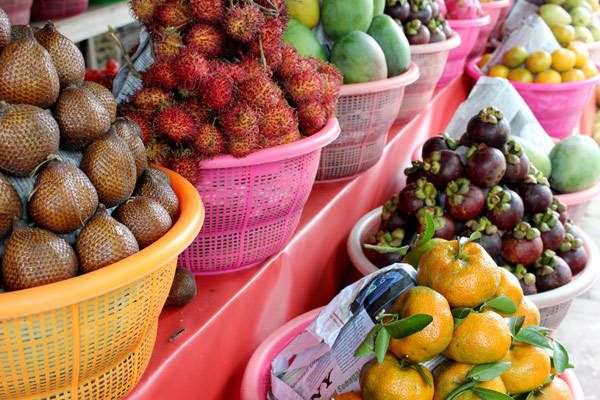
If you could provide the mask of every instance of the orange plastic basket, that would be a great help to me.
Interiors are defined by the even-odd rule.
[[[181,215],[171,230],[156,242],[132,256],[99,270],[67,280],[30,289],[0,294],[0,399],[107,400],[121,399],[133,389],[147,366],[155,341],[159,315],[168,294],[174,275],[178,256],[198,234],[204,219],[204,209],[196,189],[179,175],[166,170],[172,181],[174,190],[180,201]]]

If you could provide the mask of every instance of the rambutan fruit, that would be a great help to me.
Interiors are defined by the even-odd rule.
[[[196,151],[210,157],[224,152],[227,147],[227,143],[219,128],[208,122],[203,122],[199,124],[198,133],[194,139],[192,144]]]
[[[200,157],[190,149],[179,149],[171,153],[169,160],[169,168],[183,177],[195,186],[200,182],[201,173],[200,166]]]
[[[264,74],[260,75],[255,75],[239,84],[239,95],[250,104],[258,107],[264,109],[274,106],[282,100],[281,94],[276,89],[276,84],[268,77]]]
[[[155,53],[158,59],[166,59],[170,57],[178,56],[181,52],[184,47],[183,40],[180,34],[177,29],[173,28],[166,28],[161,30],[160,34],[157,35],[155,42]]]
[[[230,82],[235,83],[239,83],[247,78],[247,74],[245,70],[237,63],[232,63],[218,60],[211,63],[214,72],[229,79]]]
[[[174,27],[178,27],[183,25],[189,21],[191,17],[185,2],[178,0],[177,0],[160,3],[156,11],[156,19],[165,26]]]
[[[249,42],[253,40],[261,29],[265,24],[265,18],[260,9],[254,5],[247,5],[243,7],[236,7],[229,9],[225,18],[224,24],[227,34],[233,39],[242,42]]]
[[[202,21],[214,23],[220,22],[224,15],[226,7],[225,6],[225,2],[222,0],[189,0],[188,6],[193,16]]]
[[[287,43],[285,43],[282,50],[282,60],[279,67],[276,71],[277,76],[281,79],[284,80],[290,77],[296,70],[297,65],[298,61],[298,56],[297,51],[294,47]]]
[[[314,130],[319,130],[326,124],[326,116],[325,111],[322,105],[319,101],[312,101],[314,102],[302,103],[296,109],[301,130],[306,135],[310,135],[305,132],[312,132]]]
[[[172,90],[177,86],[179,79],[175,67],[175,60],[171,59],[158,59],[144,72],[142,80],[145,86],[157,86],[168,90]]]
[[[233,85],[229,80],[229,79],[216,73],[211,73],[203,85],[201,96],[204,103],[209,107],[213,109],[218,110],[225,108],[231,102],[233,91]]]
[[[337,98],[335,98],[328,101],[322,103],[322,106],[325,112],[326,118],[326,120],[337,116],[337,107],[338,101],[337,103]]]
[[[198,23],[191,28],[187,34],[186,41],[187,46],[198,49],[204,54],[211,57],[216,57],[222,54],[224,49],[224,45],[227,39],[225,33],[217,26],[206,23]]]
[[[333,64],[321,61],[322,60],[314,59],[317,60],[316,67],[318,73],[330,76],[334,78],[338,86],[341,86],[343,83],[343,76],[340,70]]]
[[[155,87],[142,87],[132,98],[132,103],[137,109],[147,111],[154,111],[162,107],[167,106],[173,102],[173,98],[172,93],[161,88]]]
[[[282,144],[286,144],[294,142],[299,140],[302,139],[302,135],[297,127],[293,127],[295,128],[291,129],[286,133],[282,136],[280,137],[281,143]]]
[[[247,54],[240,59],[239,65],[246,73],[246,78],[248,78],[257,75],[261,75],[265,74],[269,77],[273,76],[272,75],[272,71],[269,66],[264,65],[255,57],[249,54]]]
[[[151,21],[154,17],[156,13],[157,7],[156,3],[152,0],[130,0],[130,6],[132,11],[138,20],[144,23]]]
[[[322,91],[321,82],[316,72],[304,70],[295,72],[285,83],[284,86],[292,100],[297,104],[308,102],[313,102],[317,100],[321,97]]]
[[[250,51],[258,57],[261,53],[261,44],[264,55],[267,56],[271,55],[276,52],[282,50],[283,42],[283,29],[278,23],[276,19],[268,19],[266,23],[259,31],[259,37],[249,42],[248,45]]]
[[[208,76],[210,71],[210,65],[206,59],[198,49],[188,48],[181,52],[181,53],[177,60],[176,69],[179,75],[179,86],[182,88],[194,93],[200,89],[205,80]]]
[[[282,143],[281,137],[272,137],[260,136],[258,143],[258,148],[260,149],[264,149],[281,145]]]
[[[280,65],[282,61],[283,54],[282,50],[278,50],[270,54],[265,57],[267,65],[268,65],[270,69],[274,71],[278,69],[279,69]]]
[[[192,115],[197,123],[207,121],[213,119],[213,110],[207,107],[199,98],[195,97],[190,97],[180,101],[179,104]]]
[[[255,109],[247,104],[242,102],[239,102],[221,112],[219,117],[219,121],[222,133],[229,137],[242,138],[249,136],[258,136],[259,130],[259,115]]]
[[[146,153],[148,159],[151,163],[159,165],[167,168],[169,161],[169,156],[172,151],[170,147],[166,141],[155,134],[154,134],[149,137],[148,143],[145,143]]]
[[[154,128],[152,123],[148,117],[144,113],[134,112],[127,112],[125,113],[119,113],[119,116],[127,117],[139,126],[141,130],[143,135],[142,140],[145,145],[149,144],[152,136],[155,135]]]
[[[260,134],[269,138],[279,137],[285,134],[290,130],[297,127],[298,123],[293,110],[285,101],[282,101],[275,106],[265,109],[259,124]]]
[[[252,153],[258,149],[258,135],[255,133],[242,137],[229,136],[228,141],[228,152],[237,158],[241,158],[246,156]]]
[[[174,104],[164,108],[156,114],[154,123],[158,134],[177,143],[192,139],[197,133],[197,124],[193,116],[179,104]]]
[[[335,76],[324,74],[320,74],[319,72],[318,76],[321,82],[322,92],[321,100],[324,102],[334,101],[335,102],[339,96],[340,90],[340,86]]]

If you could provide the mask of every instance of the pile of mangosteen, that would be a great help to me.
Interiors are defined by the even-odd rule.
[[[387,0],[384,12],[395,20],[403,29],[408,40],[411,45],[417,45],[444,41],[451,35],[452,29],[440,13],[440,9],[438,3],[434,0]]]
[[[476,240],[500,266],[507,268],[517,276],[526,295],[553,289],[569,283],[574,275],[584,269],[587,263],[587,254],[570,220],[567,220],[567,208],[553,194],[545,177],[530,163],[526,154],[516,142],[508,139],[511,133],[510,124],[499,109],[486,108],[471,118],[462,137],[457,141],[444,134],[428,139],[422,147],[422,161],[414,161],[411,167],[405,170],[407,185],[395,196],[384,204],[380,231],[367,239],[366,243],[379,247],[385,247],[387,251],[364,249],[366,255],[376,266],[383,267],[402,260],[402,252],[393,249],[413,244],[425,225],[426,213],[434,219],[435,237],[450,240],[460,236],[467,237],[478,230],[482,237]]]

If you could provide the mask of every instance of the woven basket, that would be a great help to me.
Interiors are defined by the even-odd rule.
[[[30,23],[31,9],[33,0],[0,0],[0,7],[5,11],[9,18],[11,25],[26,25]]]
[[[175,271],[177,256],[193,239],[200,229],[203,219],[202,202],[191,184],[175,173],[167,171],[172,181],[174,190],[180,200],[181,214],[171,230],[154,243],[132,256],[99,270],[67,280],[29,289],[0,294],[0,399],[77,400],[122,399],[135,386],[148,364],[155,340],[159,315],[169,291]]]
[[[384,149],[389,129],[393,124],[402,102],[406,86],[414,82],[419,76],[419,69],[415,63],[411,62],[409,70],[402,74],[395,77],[383,80],[365,83],[343,85],[341,89],[341,95],[338,101],[338,118],[342,132],[337,139],[322,150],[316,181],[321,182],[328,182],[349,179],[375,165],[380,159]]]
[[[41,21],[65,18],[77,15],[82,13],[88,8],[88,0],[34,0],[31,13],[31,17],[32,21]]]
[[[236,271],[254,266],[279,251],[291,238],[299,222],[302,211],[314,183],[322,147],[332,142],[340,134],[337,119],[331,119],[320,132],[296,142],[258,151],[244,158],[237,159],[229,155],[220,156],[202,163],[201,182],[195,187],[202,198],[206,209],[206,217],[203,229],[194,241],[179,257],[179,265],[197,274],[215,274]]]

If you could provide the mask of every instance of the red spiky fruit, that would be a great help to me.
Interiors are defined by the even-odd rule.
[[[224,45],[227,39],[227,38],[223,31],[217,26],[206,23],[198,23],[191,28],[188,33],[186,39],[186,44],[190,47],[198,49],[204,54],[211,57],[216,57],[222,54],[224,49]]]
[[[216,73],[212,73],[206,80],[203,86],[201,96],[204,103],[209,107],[216,110],[220,110],[228,106],[231,101],[233,92],[233,85],[227,78]]]
[[[321,104],[324,110],[326,118],[326,120],[331,118],[335,118],[337,115],[337,107],[338,101],[337,103],[337,98],[335,98]]]
[[[317,101],[321,97],[322,91],[321,82],[316,72],[307,70],[302,70],[295,73],[286,81],[284,86],[292,100],[297,104]]]
[[[173,151],[169,158],[169,168],[183,177],[195,186],[200,182],[201,173],[200,168],[200,158],[190,149]]]
[[[139,126],[141,130],[143,135],[142,140],[145,146],[149,144],[152,136],[155,135],[154,129],[153,125],[148,116],[144,115],[150,113],[143,113],[130,111],[128,112],[119,112],[119,116],[127,117],[134,122]]]
[[[230,136],[228,139],[228,152],[237,158],[241,158],[246,156],[257,150],[258,150],[258,135],[255,133],[242,137],[238,137]]]
[[[228,137],[243,138],[247,136],[253,136],[257,137],[259,132],[259,117],[255,109],[245,103],[240,102],[222,111],[219,119],[222,132]]]
[[[286,5],[285,0],[255,0],[256,4],[271,10],[278,11],[279,15],[277,19],[280,20],[284,17],[284,22],[283,26],[287,25],[287,16],[288,14]]]
[[[192,144],[196,151],[206,156],[214,156],[224,152],[227,147],[227,143],[219,128],[212,124],[207,122],[203,122],[199,124],[197,136],[193,140]]]
[[[157,7],[156,3],[152,0],[131,0],[130,5],[131,9],[138,20],[144,23],[151,21],[155,16]]]
[[[158,59],[166,59],[172,57],[178,56],[181,52],[184,47],[183,40],[180,33],[174,28],[166,28],[161,30],[155,41],[155,53]]]
[[[225,2],[222,0],[189,0],[188,6],[193,16],[202,21],[214,23],[220,22],[224,15],[226,7],[225,6]]]
[[[173,98],[172,93],[157,87],[142,87],[132,98],[132,103],[137,109],[147,111],[154,111],[162,107],[167,106],[173,102]]]
[[[163,139],[154,134],[150,136],[148,143],[145,142],[146,154],[150,163],[156,164],[167,168],[169,161],[169,156],[172,151],[168,143]]]
[[[297,108],[298,121],[303,134],[308,135],[312,134],[321,129],[325,125],[326,119],[325,111],[322,105],[319,101],[314,101],[312,102],[300,104]]]
[[[303,138],[300,132],[297,127],[294,127],[294,128],[290,130],[284,135],[280,137],[281,143],[282,144],[286,144],[294,142],[299,140]]]
[[[225,77],[229,79],[230,82],[237,83],[242,81],[247,78],[247,72],[242,68],[238,62],[233,63],[217,60],[212,62],[212,67],[214,72]]]
[[[251,55],[247,54],[240,59],[239,65],[246,73],[245,79],[253,76],[266,74],[268,77],[272,77],[272,71],[269,66],[265,66],[256,58]]]
[[[260,40],[256,39],[249,42],[248,45],[250,51],[257,56],[261,56],[261,43],[264,55],[268,56],[282,50],[283,44],[283,30],[276,19],[269,19],[259,31],[260,36]]]
[[[282,141],[281,137],[272,137],[272,138],[264,136],[260,136],[258,143],[258,148],[260,149],[264,149],[281,145]]]
[[[244,81],[238,85],[239,89],[239,95],[250,104],[262,109],[265,109],[274,106],[282,100],[281,94],[276,88],[276,84],[272,82],[270,78],[265,74],[260,75],[256,75]]]
[[[265,24],[265,18],[260,9],[254,5],[247,5],[243,7],[235,7],[228,10],[224,24],[226,33],[233,39],[242,42],[248,42],[252,41],[260,30]]]
[[[168,58],[166,59],[160,59],[156,61],[144,72],[142,80],[145,86],[157,86],[168,90],[172,90],[177,86],[179,79],[175,66],[175,60]]]
[[[202,100],[196,97],[192,97],[184,99],[180,102],[181,106],[191,114],[194,118],[196,122],[212,121],[214,117],[213,110],[208,108],[202,101]]]
[[[277,75],[280,79],[284,80],[292,76],[296,70],[298,62],[298,56],[297,51],[294,47],[287,43],[285,43],[282,50],[282,60],[279,67],[276,71]]]
[[[333,64],[316,59],[317,60],[316,67],[318,73],[321,74],[328,75],[334,78],[338,86],[341,86],[343,83],[343,76],[340,70]]]
[[[339,96],[340,90],[340,85],[335,77],[331,75],[326,74],[318,73],[318,76],[320,80],[322,89],[322,94],[321,99],[323,102],[336,101]]]
[[[178,0],[171,0],[169,1],[160,3],[156,11],[156,19],[165,26],[178,27],[183,25],[189,21],[191,17],[186,3]]]
[[[192,139],[197,133],[197,125],[195,120],[191,113],[190,113],[178,104],[174,104],[164,108],[158,112],[155,118],[155,126],[158,134],[177,143]]]
[[[268,138],[280,137],[284,135],[289,131],[297,127],[298,123],[293,110],[285,101],[282,101],[275,106],[265,109],[263,115],[259,124],[260,134]]]
[[[200,51],[192,48],[185,49],[187,50],[182,51],[178,59],[176,67],[180,79],[179,86],[184,89],[194,93],[201,89],[202,85],[209,74],[210,70],[210,65],[206,59]]]
[[[281,49],[278,50],[266,56],[265,59],[267,64],[272,71],[278,70],[282,62],[283,57],[283,53]]]

